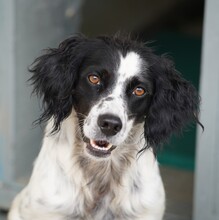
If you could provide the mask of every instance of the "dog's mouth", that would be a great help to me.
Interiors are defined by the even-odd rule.
[[[91,154],[93,156],[98,157],[105,158],[110,156],[112,151],[117,147],[108,142],[104,140],[92,140],[91,138],[89,144],[88,142],[86,148],[89,154]]]

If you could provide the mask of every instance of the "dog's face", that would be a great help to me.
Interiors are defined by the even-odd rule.
[[[111,155],[111,151],[120,146],[128,143],[131,144],[133,132],[140,124],[146,141],[146,147],[155,147],[165,140],[175,131],[179,131],[189,120],[196,120],[197,109],[199,100],[195,89],[177,73],[171,61],[163,57],[156,56],[150,49],[139,43],[118,38],[103,37],[92,39],[88,39],[84,37],[72,37],[60,44],[59,48],[55,49],[50,49],[48,53],[38,58],[31,71],[33,75],[32,79],[35,86],[35,91],[42,96],[45,105],[45,109],[39,121],[45,121],[52,117],[54,118],[54,131],[60,129],[60,124],[71,112],[73,108],[76,112],[80,123],[82,137],[87,144],[86,148],[88,153],[96,157],[104,158]]]
[[[75,93],[75,109],[83,123],[81,123],[84,139],[88,142],[87,149],[90,154],[100,157],[107,157],[115,147],[123,144],[129,140],[130,132],[134,128],[136,124],[143,122],[149,108],[151,97],[153,93],[153,85],[152,81],[148,79],[147,70],[147,63],[143,60],[139,54],[134,51],[129,51],[124,55],[118,50],[107,51],[105,47],[96,52],[92,50],[87,59],[84,60],[82,69],[81,69]]]

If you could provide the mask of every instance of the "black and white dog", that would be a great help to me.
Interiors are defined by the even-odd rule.
[[[38,58],[31,68],[34,91],[43,98],[44,110],[38,122],[48,121],[41,151],[35,163],[32,175],[29,183],[15,199],[9,214],[9,220],[65,220],[69,219],[86,220],[161,220],[165,209],[165,194],[155,154],[159,144],[167,140],[172,133],[179,131],[190,121],[198,122],[197,116],[198,112],[199,98],[194,87],[175,70],[173,62],[163,56],[157,56],[144,44],[118,37],[99,37],[91,39],[81,36],[74,36],[62,42],[58,48],[48,50],[46,54]]]

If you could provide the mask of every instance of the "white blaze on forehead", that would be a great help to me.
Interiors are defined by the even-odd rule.
[[[127,79],[129,79],[139,74],[141,70],[143,62],[143,61],[140,56],[140,55],[135,52],[128,52],[124,58],[121,54],[120,57],[120,63],[117,71],[118,75],[118,78],[112,94],[114,97],[118,97],[123,94],[124,94],[125,87],[127,83]]]
[[[119,75],[120,75],[126,79],[134,76],[138,73],[139,73],[142,63],[142,59],[141,58],[137,53],[133,52],[129,52],[124,58],[121,54],[120,59],[120,64],[118,70]]]

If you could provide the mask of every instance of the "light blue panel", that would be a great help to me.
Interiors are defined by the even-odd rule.
[[[32,88],[28,85],[27,81],[30,76],[28,72],[28,67],[33,61],[38,56],[42,53],[42,49],[50,47],[57,47],[60,41],[74,33],[79,31],[80,9],[83,1],[79,0],[54,0],[50,1],[40,0],[0,0],[0,46],[1,50],[0,57],[0,208],[8,208],[14,196],[27,181],[32,170],[33,162],[37,155],[40,149],[43,131],[39,126],[33,129],[32,122],[38,118],[40,114],[39,105],[37,98],[31,95]]]
[[[13,129],[14,123],[14,107],[13,103],[14,97],[13,91],[14,83],[14,54],[15,50],[14,45],[14,18],[13,14],[14,10],[14,4],[13,0],[4,0],[0,2],[0,46],[1,50],[0,57],[0,134],[1,142],[0,146],[1,160],[1,174],[4,175],[0,178],[9,182],[12,178],[13,174],[12,167],[12,143],[14,139]]]
[[[194,220],[219,220],[219,122],[219,69],[218,55],[219,47],[219,0],[207,0],[205,6],[204,32],[203,41],[202,66],[202,71],[200,87],[201,95],[202,99],[201,114],[200,120],[205,127],[204,133],[199,128],[197,139],[196,170],[195,187]]]
[[[81,1],[77,0],[54,0],[50,1],[40,0],[15,0],[15,7],[16,11],[15,16],[16,23],[15,30],[16,39],[15,50],[15,64],[16,68],[15,81],[15,105],[18,110],[16,113],[15,122],[15,137],[16,141],[14,162],[16,165],[14,168],[15,178],[20,178],[22,172],[28,174],[32,171],[32,164],[39,150],[41,143],[43,130],[42,132],[39,126],[33,129],[32,122],[38,118],[40,114],[39,107],[39,100],[34,96],[31,97],[32,87],[28,85],[27,81],[30,77],[30,73],[27,72],[28,67],[36,57],[42,54],[42,49],[50,47],[57,47],[62,40],[74,33],[78,30],[79,20],[78,11]]]

